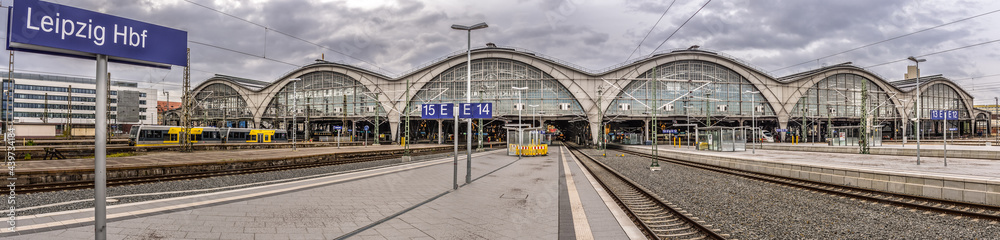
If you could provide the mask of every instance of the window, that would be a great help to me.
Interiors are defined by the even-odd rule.
[[[140,97],[145,97],[148,95],[146,93],[142,92],[140,93]]]
[[[146,100],[139,100],[139,104],[141,105],[145,105],[147,104]]]

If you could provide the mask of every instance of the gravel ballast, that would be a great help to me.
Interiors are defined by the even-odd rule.
[[[737,239],[1000,239],[1000,223],[989,220],[976,220],[949,214],[945,215],[878,203],[865,202],[847,197],[828,195],[797,188],[792,188],[751,179],[662,162],[662,171],[649,171],[650,159],[626,154],[625,157],[596,158],[602,162],[666,199]],[[597,150],[582,149],[591,156],[601,156]]]

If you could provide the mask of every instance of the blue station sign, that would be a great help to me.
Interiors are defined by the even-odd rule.
[[[485,118],[492,118],[492,103],[458,103],[459,106],[458,113],[459,118],[470,118],[474,119]],[[426,119],[451,119],[455,117],[454,103],[444,103],[440,104],[421,104],[421,118]]]
[[[165,65],[187,66],[187,32],[157,25],[58,4],[34,0],[17,0],[14,6],[10,8],[7,37],[7,49],[59,55],[91,58],[98,54],[106,55],[113,61],[162,67],[170,67]]]
[[[453,110],[454,104],[450,103],[443,104],[421,104],[421,118],[426,119],[450,119],[454,118],[454,108]]]
[[[930,114],[931,120],[957,120],[958,118],[958,111],[954,110],[930,110]]]
[[[479,118],[487,119],[492,118],[492,103],[460,103],[459,116],[460,118],[464,118],[481,119]]]

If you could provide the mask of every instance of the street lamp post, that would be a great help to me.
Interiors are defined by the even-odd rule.
[[[467,82],[466,91],[467,103],[471,105],[471,31],[486,28],[489,26],[484,22],[472,26],[454,25],[451,26],[452,29],[467,31],[468,36],[467,41],[468,46],[467,57]],[[472,127],[472,121],[470,118],[467,123],[467,167],[466,184],[471,183],[471,167],[472,137],[471,131]],[[457,138],[457,131],[456,133],[456,140]]]
[[[478,121],[477,135],[478,139],[478,150],[476,151],[480,152],[483,151],[483,122],[482,118],[479,118]],[[483,96],[485,92],[485,89],[481,88],[478,90],[479,94],[479,102],[482,103],[483,101]]]
[[[752,138],[753,136],[752,144],[753,142],[752,150],[752,154],[755,154],[755,150],[757,142],[757,131],[755,117],[756,108],[755,99],[756,94],[760,92],[758,91],[750,91],[748,90],[744,93],[749,93],[752,97],[751,101],[752,109],[751,107],[752,119]]]
[[[527,105],[532,108],[532,112],[530,113],[536,113],[535,108],[539,106],[540,105]],[[531,125],[533,128],[533,124],[535,123],[535,115],[532,115],[532,121]],[[530,132],[529,133],[529,137],[531,134],[535,134],[536,133]],[[535,144],[533,141],[531,144]],[[532,131],[534,131],[533,129]]]
[[[598,149],[603,149],[604,139],[603,115],[603,111],[601,106],[602,95],[603,89],[599,86],[597,90],[598,97],[597,102],[597,106],[599,125],[600,128],[598,132],[599,139],[598,140]],[[603,153],[605,157],[606,155],[606,151]]]
[[[683,107],[685,110],[686,120],[685,124],[687,125],[686,128],[686,132],[685,134],[686,138],[685,140],[689,145],[693,147],[692,141],[691,143],[690,139],[690,120],[689,109],[695,107],[693,106],[687,106],[687,100],[682,101],[684,105]]]
[[[920,124],[920,119],[922,110],[920,105],[921,101],[920,94],[921,96],[920,81],[920,73],[919,62],[925,62],[927,59],[917,59],[912,56],[907,58],[911,61],[915,62],[917,71],[916,87],[917,95],[915,100],[916,102],[915,107],[916,105],[916,119],[915,121],[917,129],[916,136],[917,134],[917,165],[920,165],[920,137],[922,130]]]
[[[522,113],[523,105],[521,100],[523,91],[528,89],[528,87],[512,87],[512,89],[520,91],[518,93],[518,127],[519,125],[518,134],[518,148],[517,150],[519,159],[521,159],[521,153],[520,149],[523,144],[523,132],[522,117]],[[509,135],[508,138],[509,140]]]
[[[379,95],[376,91],[375,96],[375,104],[376,102],[375,111],[375,124],[374,128],[375,132],[374,136],[375,140],[373,145],[380,145],[379,138],[380,129],[379,131],[380,124],[379,117],[379,109],[381,106],[379,102]]]
[[[293,86],[293,116],[292,131],[292,135],[293,151],[297,151],[296,145],[297,131],[296,118],[297,120],[297,82],[301,81],[301,79],[299,78],[290,79],[291,82],[292,80]]]

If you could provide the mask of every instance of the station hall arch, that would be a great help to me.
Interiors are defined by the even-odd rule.
[[[216,82],[208,85],[196,91],[198,93],[194,95],[194,104],[191,119],[202,124],[195,124],[205,126],[228,127],[239,127],[241,122],[244,127],[253,120],[253,112],[240,92],[235,89],[231,86],[220,82]]]
[[[658,132],[670,128],[675,123],[692,123],[701,126],[728,125],[734,126],[751,125],[751,121],[755,116],[760,127],[764,121],[774,122],[775,113],[770,103],[763,96],[757,87],[743,76],[733,70],[719,64],[700,60],[680,60],[659,65],[641,74],[618,93],[604,112],[603,122],[607,125],[610,142],[626,143],[646,140],[648,131]],[[650,127],[648,120],[636,120],[647,119],[654,111],[654,107],[657,119],[661,121],[655,126]],[[687,131],[683,127],[680,131]]]
[[[471,71],[471,98],[473,102],[488,102],[493,104],[493,119],[486,120],[482,127],[488,141],[494,139],[506,139],[502,127],[508,123],[517,123],[520,115],[521,122],[535,126],[554,121],[565,121],[569,119],[586,119],[586,114],[573,94],[555,78],[535,67],[516,60],[500,58],[482,58],[472,60]],[[420,105],[425,104],[466,102],[467,76],[466,62],[451,67],[428,81],[410,100],[411,109],[408,113],[416,127],[411,126],[410,139],[432,141],[442,138],[449,139],[455,136],[450,135],[454,130],[453,120],[443,120],[437,121],[420,119]],[[464,125],[460,125],[460,134],[464,134]],[[527,90],[517,90],[513,87],[522,88],[527,87]]]
[[[863,116],[867,116],[872,120],[871,125],[876,127],[887,137],[896,135],[895,129],[902,123],[897,104],[898,100],[892,99],[895,91],[888,91],[869,78],[853,73],[838,73],[826,77],[809,87],[803,95],[797,99],[795,106],[790,112],[789,131],[796,135],[808,137],[817,141],[833,135],[830,127],[851,126],[858,126]],[[863,95],[867,95],[867,102],[863,101]],[[901,94],[895,98],[901,98]],[[868,113],[862,114],[863,110]]]
[[[377,137],[379,133],[363,131],[366,125],[370,129],[389,129],[387,128],[375,128],[377,114],[379,124],[383,124],[387,121],[385,109],[376,101],[376,95],[369,91],[361,82],[343,73],[328,71],[318,71],[301,75],[298,82],[285,84],[280,90],[276,91],[265,109],[261,121],[263,126],[299,131],[303,136],[358,137],[368,135],[369,139]],[[292,127],[292,119],[294,115],[300,120]],[[303,121],[304,116],[307,121]]]

